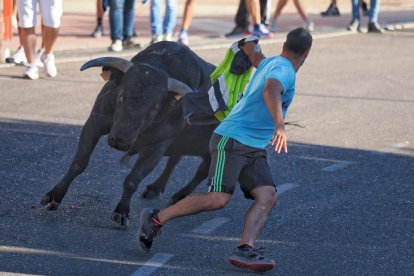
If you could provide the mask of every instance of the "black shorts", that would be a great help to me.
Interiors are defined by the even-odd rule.
[[[219,135],[214,133],[210,141],[210,146],[211,160],[208,185],[209,187],[209,192],[222,192],[232,194],[238,181],[242,190],[246,198],[252,198],[250,191],[259,186],[272,186],[276,189],[267,160],[267,154],[265,149],[254,148],[243,144],[232,138]]]

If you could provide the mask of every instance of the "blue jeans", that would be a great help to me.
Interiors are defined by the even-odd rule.
[[[153,36],[157,36],[163,34],[172,34],[176,23],[176,12],[177,8],[176,4],[176,0],[166,0],[166,7],[164,19],[162,22],[161,7],[161,0],[151,0],[150,14],[150,18],[151,30]]]
[[[133,35],[134,26],[135,12],[136,0],[109,0],[109,8],[110,6],[109,15],[111,38],[113,40],[125,40],[131,38]]]
[[[378,20],[379,9],[381,0],[372,0],[370,1],[369,18],[369,22],[377,22]],[[352,2],[352,19],[355,20],[360,20],[360,8],[361,0],[351,0]]]

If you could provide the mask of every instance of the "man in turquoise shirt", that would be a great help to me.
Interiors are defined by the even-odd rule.
[[[295,88],[295,74],[306,60],[312,44],[312,35],[303,28],[298,28],[288,33],[287,38],[280,56],[266,58],[252,42],[245,43],[241,48],[249,58],[251,62],[257,69],[250,82],[241,100],[234,108],[228,116],[216,129],[210,141],[211,162],[209,176],[209,191],[205,193],[193,193],[170,207],[161,210],[149,209],[142,210],[138,236],[139,247],[148,253],[154,240],[163,224],[172,219],[205,211],[211,211],[223,208],[230,199],[238,182],[246,198],[255,200],[245,216],[243,233],[239,243],[228,260],[233,265],[261,272],[273,269],[275,261],[266,257],[260,252],[254,248],[256,240],[264,226],[270,212],[276,203],[276,189],[267,160],[266,146],[270,143],[278,154],[283,150],[287,154],[287,142],[284,119],[288,108],[293,99]]]

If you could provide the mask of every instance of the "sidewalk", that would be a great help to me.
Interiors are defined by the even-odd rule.
[[[101,39],[89,36],[95,27],[96,21],[94,13],[94,1],[89,1],[86,5],[85,1],[73,0],[65,2],[65,10],[62,20],[61,28],[55,51],[57,63],[72,61],[83,60],[101,56],[131,56],[135,50],[124,51],[120,53],[109,52],[106,48],[110,45],[108,14],[104,18],[104,35]],[[206,47],[227,47],[232,40],[226,39],[224,35],[234,27],[234,15],[237,9],[238,0],[223,1],[215,0],[207,0],[195,8],[196,12],[189,30],[190,36],[190,47],[195,49]],[[350,20],[348,1],[337,1],[343,15],[336,17],[320,17],[319,12],[325,10],[329,1],[316,0],[308,10],[311,18],[315,23],[315,29],[314,36],[322,35],[349,34],[344,30]],[[397,0],[383,0],[379,21],[385,27],[393,28],[414,27],[414,0],[401,1]],[[135,26],[138,36],[134,39],[144,47],[148,45],[151,37],[149,23],[149,4],[142,6],[140,0],[137,7],[137,13]],[[278,22],[279,33],[270,41],[284,38],[286,32],[303,24],[290,2],[283,12]],[[3,45],[14,51],[19,44],[16,34],[12,41],[5,41]],[[177,25],[175,31],[179,30],[183,0],[179,1]],[[362,27],[366,26],[367,18],[362,18]],[[1,67],[10,65],[0,63]],[[36,32],[40,35],[40,27]],[[40,36],[37,43],[40,44]]]

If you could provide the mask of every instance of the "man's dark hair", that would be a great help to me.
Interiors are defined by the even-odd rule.
[[[287,36],[284,46],[285,49],[297,55],[301,55],[311,48],[312,44],[312,37],[310,33],[304,29],[304,28],[300,27],[289,32]]]

